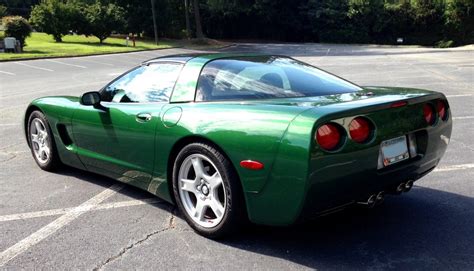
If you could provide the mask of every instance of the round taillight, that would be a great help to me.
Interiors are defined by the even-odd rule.
[[[326,150],[335,150],[340,143],[341,139],[341,134],[338,128],[335,124],[332,124],[328,123],[330,124],[325,124],[321,126],[317,129],[316,138],[317,142],[321,148],[325,149]]]
[[[362,143],[366,142],[369,138],[371,133],[371,123],[365,118],[361,117],[357,117],[350,122],[349,127],[349,132],[352,140],[358,143]]]
[[[435,122],[435,112],[433,108],[434,107],[429,104],[425,104],[423,108],[423,112],[425,120],[429,125],[433,125]]]
[[[442,120],[446,120],[447,115],[446,112],[446,104],[442,101],[438,101],[437,104],[437,109],[438,115]]]

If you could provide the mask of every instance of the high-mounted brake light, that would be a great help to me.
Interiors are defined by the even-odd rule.
[[[396,108],[405,106],[409,103],[406,101],[399,101],[395,102],[391,104],[391,108]]]
[[[362,143],[366,142],[369,138],[371,134],[372,130],[372,126],[370,122],[370,121],[365,118],[361,117],[357,117],[350,122],[349,127],[349,132],[352,140],[358,143]]]
[[[342,137],[340,131],[336,125],[331,123],[329,123],[321,126],[317,129],[316,136],[316,140],[320,147],[325,150],[333,150],[337,148],[340,143]]]
[[[437,109],[438,115],[441,120],[445,120],[447,119],[446,106],[446,105],[443,101],[439,100],[437,103]]]
[[[423,113],[425,120],[429,125],[433,125],[435,122],[435,112],[433,106],[429,104],[425,104],[423,108]]]

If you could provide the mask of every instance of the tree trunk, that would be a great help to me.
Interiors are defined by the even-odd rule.
[[[55,35],[53,36],[55,40],[55,42],[62,42],[62,38],[61,35]]]
[[[194,13],[196,28],[196,38],[199,39],[203,39],[204,37],[203,31],[202,30],[200,14],[199,9],[199,0],[193,0],[193,5]]]
[[[189,0],[184,0],[185,12],[186,30],[186,38],[189,39],[190,39],[191,35],[190,23],[189,14]]]

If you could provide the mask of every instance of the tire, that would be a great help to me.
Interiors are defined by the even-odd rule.
[[[177,156],[174,164],[173,173],[173,191],[177,206],[190,226],[198,233],[208,238],[220,238],[235,232],[247,219],[245,205],[243,198],[243,193],[239,179],[230,161],[216,149],[210,145],[202,143],[193,143],[184,147]]]
[[[42,169],[48,171],[54,171],[58,169],[61,164],[57,151],[52,131],[48,121],[43,113],[39,111],[33,111],[30,115],[28,119],[27,134],[29,145],[34,159],[38,166]]]

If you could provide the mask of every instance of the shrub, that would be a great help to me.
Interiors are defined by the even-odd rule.
[[[446,31],[445,35],[449,38],[457,41],[462,44],[474,43],[474,0],[452,0],[448,5],[446,9],[445,15],[446,19]]]
[[[5,36],[8,37],[15,37],[18,41],[19,39],[22,49],[25,45],[26,47],[25,39],[29,36],[31,35],[32,29],[32,28],[26,19],[20,16],[5,16],[7,17],[3,17],[2,21],[5,28]]]
[[[108,37],[110,36],[113,31],[121,31],[124,27],[125,23],[124,16],[124,12],[122,8],[114,4],[104,4],[97,0],[95,3],[88,6],[85,10],[85,15],[88,25],[88,33],[83,34],[90,34],[97,37],[101,44]]]
[[[56,42],[62,42],[62,36],[66,35],[71,29],[71,22],[73,14],[72,6],[62,2],[61,0],[46,0],[33,7],[30,17],[30,22],[37,30],[42,31],[48,34],[52,35]]]
[[[7,15],[7,8],[5,6],[1,5],[0,6],[0,18],[1,18]]]

